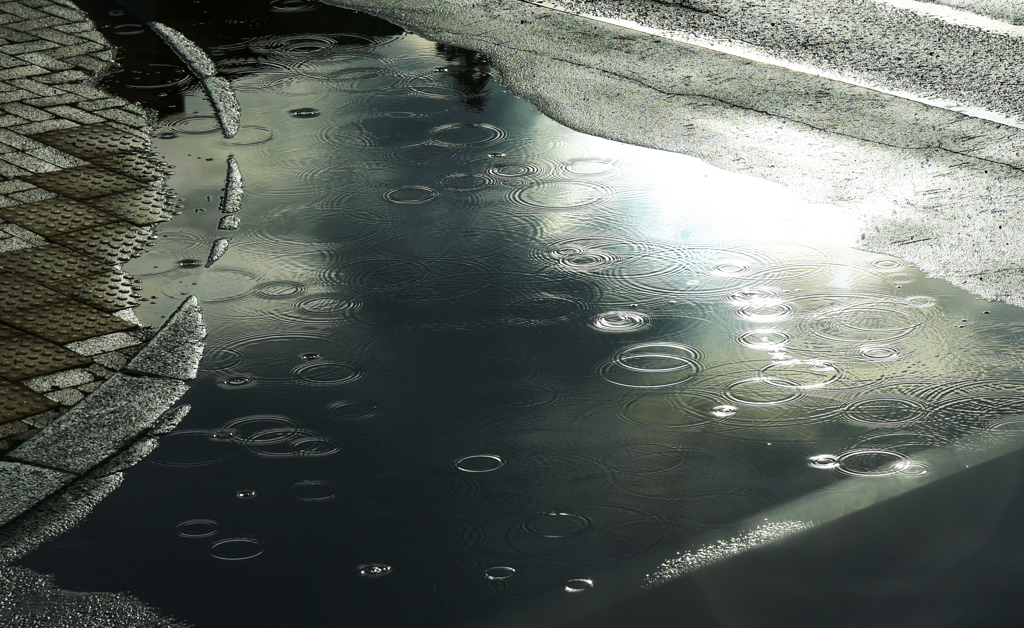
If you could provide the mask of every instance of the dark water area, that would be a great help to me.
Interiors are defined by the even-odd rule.
[[[141,320],[156,326],[188,293],[199,296],[210,332],[199,377],[184,400],[193,410],[83,523],[21,561],[69,589],[129,592],[166,613],[200,627],[360,625],[439,626],[471,624],[545,596],[599,595],[603,575],[626,568],[648,571],[708,535],[727,538],[741,523],[770,508],[846,480],[928,475],[925,450],[1018,438],[1024,424],[1020,310],[978,299],[895,259],[845,248],[828,208],[806,207],[776,186],[714,169],[695,160],[582,135],[552,122],[503,87],[485,57],[431,43],[375,18],[299,0],[162,3],[136,13],[87,6],[132,64],[106,79],[112,89],[161,111],[154,147],[171,166],[182,213],[160,228],[157,244],[124,269],[142,281]],[[182,31],[208,51],[244,108],[240,133],[225,140],[199,86],[149,32],[124,26],[155,17]],[[221,197],[234,166],[245,182],[238,212]],[[229,246],[220,258],[207,262],[218,239]]]

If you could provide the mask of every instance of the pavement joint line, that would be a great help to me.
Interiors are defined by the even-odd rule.
[[[164,182],[168,172],[154,159],[149,138],[152,125],[148,111],[95,87],[95,79],[113,66],[114,50],[84,13],[67,0],[13,0],[0,4],[1,33],[18,33],[0,49],[0,110],[0,145],[4,165],[0,169],[0,298],[0,361],[13,367],[0,372],[0,533],[0,565],[24,554],[79,519],[120,482],[115,477],[152,448],[152,439],[175,428],[190,408],[176,404],[197,372],[206,332],[198,299],[188,297],[155,333],[140,324],[132,309],[138,303],[134,279],[121,271],[121,262],[142,254],[153,225],[171,218],[171,197]],[[23,366],[36,346],[48,352],[42,361]],[[47,485],[21,482],[37,476],[50,478]]]

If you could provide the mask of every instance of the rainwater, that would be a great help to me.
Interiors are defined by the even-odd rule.
[[[201,299],[210,333],[199,377],[184,400],[193,410],[83,523],[21,561],[69,589],[129,592],[160,610],[202,628],[347,625],[448,626],[471,623],[544,596],[597,595],[603,574],[638,563],[649,570],[707,534],[727,535],[741,520],[844,479],[929,473],[918,453],[985,433],[996,443],[1024,429],[1022,312],[975,298],[892,258],[845,248],[830,209],[807,207],[776,186],[720,171],[686,157],[627,146],[565,129],[507,91],[485,57],[425,41],[381,20],[300,0],[169,4],[144,18],[114,8],[96,16],[108,37],[124,47],[126,70],[108,79],[107,86],[162,112],[154,146],[171,166],[181,214],[160,228],[156,245],[124,269],[142,281],[141,320],[155,326],[189,293]],[[213,57],[243,104],[242,130],[225,140],[196,82],[137,22],[158,18],[192,38]],[[237,213],[221,199],[231,167],[241,174],[245,189]],[[209,255],[216,239],[229,246],[217,260]]]

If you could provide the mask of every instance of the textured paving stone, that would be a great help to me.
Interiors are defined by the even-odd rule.
[[[127,176],[146,182],[163,180],[167,176],[156,161],[154,156],[143,153],[131,152],[92,158],[91,162]]]
[[[95,308],[102,311],[112,313],[138,305],[138,295],[130,275],[117,271],[111,271],[84,277],[58,287],[64,294]]]
[[[140,135],[128,134],[105,123],[81,125],[72,131],[45,133],[33,136],[35,140],[87,160],[93,158],[122,152],[143,150],[148,148],[148,141]],[[97,91],[99,101],[109,99],[108,95]]]
[[[142,340],[140,333],[136,332],[117,332],[67,344],[65,347],[83,356],[97,356],[140,344]],[[121,358],[116,365],[108,368],[119,369],[124,366],[126,358],[120,354],[114,354]],[[101,355],[98,359],[102,359]]]
[[[0,314],[0,321],[10,326],[39,336],[56,343],[63,344],[113,332],[134,329],[135,325],[117,317],[77,302],[68,300],[26,311],[19,312],[15,315]]]
[[[0,486],[4,486],[4,499],[0,500],[0,526],[6,525],[26,511],[30,509],[71,482],[76,477],[71,474],[24,464],[0,461]]]
[[[91,363],[91,359],[77,354],[61,346],[31,335],[25,334],[0,341],[0,376],[8,380],[16,381],[87,365]]]
[[[59,407],[58,403],[15,383],[0,380],[0,424],[38,414],[45,411]]]
[[[72,232],[58,234],[51,237],[53,241],[111,264],[123,263],[139,255],[152,234],[151,228],[140,227],[124,222],[117,222]]]
[[[199,362],[203,352],[203,340],[206,334],[201,308],[195,296],[190,296],[172,314],[154,337],[132,360],[126,367],[128,371],[190,381],[197,376]]]
[[[0,312],[11,314],[20,310],[34,308],[58,302],[66,299],[66,296],[45,286],[28,280],[20,276],[5,272],[0,272]]]
[[[111,215],[100,211],[86,204],[58,196],[46,200],[0,209],[0,219],[17,224],[45,237],[111,223],[117,219]]]
[[[141,185],[138,181],[98,166],[88,165],[75,168],[66,169],[56,172],[23,176],[23,179],[41,188],[75,199],[86,199],[129,190],[137,188]]]
[[[100,261],[57,244],[48,245],[8,252],[0,254],[0,268],[41,283],[59,283],[77,277],[96,274],[109,270],[109,266]]]
[[[161,190],[150,188],[141,188],[136,190],[85,200],[91,205],[131,223],[141,226],[168,220],[172,216],[171,212],[172,202],[168,195]]]
[[[139,377],[117,374],[81,403],[44,429],[35,437],[8,454],[8,459],[42,465],[77,474],[85,473],[122,449],[140,432],[153,426],[163,414],[189,388],[182,382],[165,378]]]

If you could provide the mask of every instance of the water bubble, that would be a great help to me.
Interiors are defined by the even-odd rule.
[[[264,550],[262,543],[255,539],[249,538],[228,538],[215,542],[210,546],[209,553],[215,558],[222,560],[229,560],[234,561],[254,558],[262,554]]]
[[[591,579],[569,579],[564,586],[564,590],[569,593],[579,593],[587,591],[593,588],[594,584]]]
[[[478,454],[461,458],[455,461],[455,466],[461,471],[472,473],[482,473],[494,471],[504,466],[506,461],[501,457],[491,454]]]
[[[256,497],[257,493],[254,489],[244,489],[242,490],[236,491],[236,497],[239,499],[252,499]]]
[[[499,581],[507,579],[513,576],[516,572],[515,568],[504,566],[497,566],[489,568],[484,571],[484,577],[488,580],[495,581]]]
[[[210,438],[214,440],[223,441],[233,440],[237,438],[238,434],[237,430],[229,429],[221,429],[213,431],[210,435]]]
[[[488,157],[492,159],[494,159],[503,158],[507,156],[505,153],[501,152],[490,152],[492,153],[488,153]]]
[[[182,268],[196,268],[202,265],[202,263],[200,260],[192,259],[184,259],[177,262],[178,266]]]
[[[215,520],[207,519],[194,519],[181,522],[176,527],[176,533],[183,538],[205,538],[213,536],[218,533],[218,524]]]
[[[590,528],[591,524],[589,519],[581,515],[562,512],[547,512],[536,515],[524,523],[523,528],[530,533],[545,538],[566,538],[578,535]]]
[[[386,576],[392,573],[392,567],[389,565],[380,563],[361,564],[355,569],[358,575],[365,578],[378,578]]]
[[[305,353],[300,356],[302,360],[311,361],[320,359],[322,357],[321,354],[315,353]]]
[[[741,276],[749,271],[751,267],[746,263],[742,261],[737,261],[732,260],[720,263],[714,266],[710,270],[710,274],[721,277],[736,277]]]
[[[638,331],[649,325],[652,320],[647,315],[639,312],[623,311],[613,311],[600,314],[591,319],[590,326],[600,331],[612,333],[626,333]]]
[[[383,197],[389,201],[398,204],[421,204],[433,201],[440,195],[436,190],[427,186],[413,185],[415,186],[404,186],[392,189],[384,193]]]
[[[900,475],[917,476],[922,476],[927,474],[929,470],[926,464],[920,462],[909,460],[908,460],[895,463],[892,468]]]
[[[273,0],[269,3],[271,12],[291,13],[312,11],[318,8],[319,3],[308,0]]]
[[[288,113],[291,117],[303,119],[308,118],[314,118],[320,116],[321,112],[317,109],[313,108],[296,108],[288,111]]]
[[[242,388],[252,386],[257,381],[253,377],[241,375],[237,375],[222,379],[219,383],[222,387],[235,388]]]
[[[711,411],[712,416],[719,418],[728,418],[734,416],[738,413],[738,408],[735,406],[724,404],[713,407]]]
[[[307,480],[295,483],[292,487],[292,494],[298,499],[302,501],[326,501],[335,498],[339,492],[338,486],[330,482],[321,480]]]
[[[819,455],[811,456],[808,460],[808,466],[812,468],[821,469],[834,469],[839,467],[841,463],[838,457],[830,454]]]

